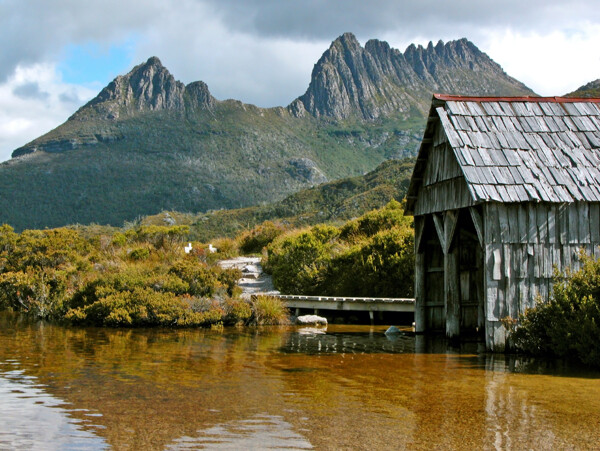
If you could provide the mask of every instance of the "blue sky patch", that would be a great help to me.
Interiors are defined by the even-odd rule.
[[[61,74],[63,82],[91,87],[99,85],[104,86],[118,75],[128,72],[134,64],[132,60],[134,52],[135,39],[131,38],[118,45],[101,45],[95,42],[90,42],[83,44],[69,44],[64,51],[64,56],[58,65],[58,70]]]

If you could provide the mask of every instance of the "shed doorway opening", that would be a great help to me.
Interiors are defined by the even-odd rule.
[[[420,251],[424,253],[424,312],[425,330],[429,332],[445,332],[451,335],[473,335],[484,330],[483,250],[469,208],[465,208],[455,212],[455,222],[446,220],[440,214],[435,220],[434,215],[426,215]],[[439,236],[448,237],[450,242],[444,247]]]

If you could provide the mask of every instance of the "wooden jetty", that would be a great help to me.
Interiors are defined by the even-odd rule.
[[[373,322],[375,312],[405,312],[410,313],[414,312],[415,300],[410,298],[375,298],[315,296],[270,294],[268,295],[281,299],[291,309],[296,309],[296,315],[298,315],[300,309],[310,309],[317,315],[321,310],[336,311],[368,311],[371,322]]]

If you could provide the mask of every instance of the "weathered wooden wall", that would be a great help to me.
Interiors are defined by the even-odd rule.
[[[567,268],[577,269],[579,265],[579,253],[581,249],[600,258],[600,204],[580,202],[570,204],[530,203],[505,204],[493,202],[485,204],[483,208],[485,258],[486,328],[486,340],[490,349],[501,350],[507,334],[500,320],[506,316],[515,317],[534,305],[537,295],[547,300],[551,293],[554,268],[562,272]]]
[[[441,127],[436,127],[427,156],[426,167],[423,174],[423,181],[415,207],[415,216],[461,208],[473,205],[473,201],[461,169]]]

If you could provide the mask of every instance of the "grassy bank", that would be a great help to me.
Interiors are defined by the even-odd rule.
[[[283,313],[276,317],[265,312],[263,306],[241,299],[240,290],[236,283],[242,273],[235,269],[222,269],[214,263],[220,256],[228,256],[237,251],[232,244],[224,241],[221,254],[209,254],[206,245],[195,243],[191,254],[184,253],[184,246],[189,230],[184,226],[165,227],[149,226],[134,229],[93,234],[67,228],[25,231],[17,235],[9,225],[0,228],[0,309],[24,312],[31,316],[78,324],[133,327],[138,326],[157,326],[180,327],[243,324],[284,323],[288,316]]]

